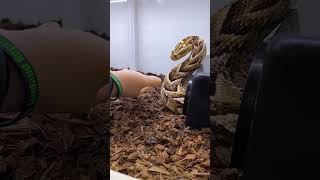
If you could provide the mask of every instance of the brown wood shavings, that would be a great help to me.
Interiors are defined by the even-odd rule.
[[[19,179],[32,180],[36,179],[43,180],[58,180],[62,179],[75,180],[81,179],[84,180],[101,180],[107,178],[109,173],[106,163],[106,146],[105,131],[108,117],[106,113],[109,107],[102,105],[95,108],[87,115],[77,119],[70,114],[36,114],[29,118],[20,121],[14,125],[0,128],[0,179]]]
[[[110,138],[110,158],[111,168],[116,171],[141,179],[209,179],[210,165],[209,155],[210,149],[210,133],[209,129],[197,130],[192,130],[184,126],[185,117],[182,115],[176,115],[164,108],[160,100],[160,88],[150,88],[137,98],[121,98],[115,101],[111,102],[110,113],[111,121]]]
[[[211,116],[210,120],[211,128],[211,161],[213,162],[211,166],[211,176],[213,180],[237,180],[239,173],[236,169],[229,169],[229,164],[231,160],[232,148],[237,122],[238,114],[226,114],[228,115],[223,115]]]

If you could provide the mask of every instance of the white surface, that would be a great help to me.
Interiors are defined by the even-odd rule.
[[[205,40],[208,50],[207,54],[209,55],[210,43],[210,0],[127,0],[136,2],[136,6],[135,32],[130,32],[130,22],[128,17],[129,7],[124,3],[111,3],[110,8],[111,16],[110,14],[111,58],[111,66],[117,68],[125,68],[135,66],[138,71],[149,72],[160,74],[166,74],[176,65],[182,61],[175,62],[171,61],[170,54],[177,43],[183,38],[190,35],[199,35]],[[133,41],[130,37],[133,33],[135,37]],[[135,44],[135,50],[132,50],[132,44]],[[132,52],[136,52],[136,56],[132,56]]]
[[[139,180],[135,178],[134,178],[118,172],[111,170],[110,171],[110,180]]]
[[[127,2],[127,0],[110,0],[110,3],[116,3]]]
[[[36,24],[39,22],[45,22],[51,20],[55,20],[61,18],[65,26],[84,30],[94,30],[100,33],[104,33],[108,34],[109,24],[107,21],[108,16],[106,2],[105,0],[62,0],[30,0],[26,1],[16,0],[1,0],[0,13],[0,19],[5,18],[9,18],[14,22],[22,22],[26,24]]]
[[[128,4],[126,3],[114,3],[110,4],[110,63],[112,67],[119,68],[126,68],[134,66],[134,61],[131,57],[131,47],[129,31],[129,23]]]

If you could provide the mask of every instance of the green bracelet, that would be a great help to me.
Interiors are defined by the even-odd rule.
[[[116,76],[111,73],[110,74],[112,80],[116,85],[118,92],[116,98],[116,99],[120,96],[122,95],[122,86],[120,81]]]
[[[5,51],[8,56],[16,66],[24,82],[25,97],[24,100],[24,110],[18,114],[15,118],[4,118],[0,117],[0,126],[5,126],[13,123],[29,115],[33,110],[36,104],[38,99],[38,95],[39,87],[37,77],[35,72],[32,66],[29,62],[25,56],[22,51],[21,51],[10,41],[5,37],[1,35],[0,36],[0,48],[1,48]]]

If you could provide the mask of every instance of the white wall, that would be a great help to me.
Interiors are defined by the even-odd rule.
[[[138,67],[142,70],[148,72],[167,74],[174,66],[182,61],[173,62],[170,58],[170,55],[175,46],[181,39],[191,35],[198,35],[204,39],[208,49],[207,54],[209,54],[210,36],[210,0],[138,0],[138,4],[139,42],[139,62]]]
[[[132,68],[134,64],[131,56],[130,49],[130,40],[129,33],[128,28],[129,30],[129,25],[128,4],[126,3],[114,3],[110,4],[110,61],[111,67],[118,68]]]
[[[109,34],[107,30],[109,28],[107,20],[108,16],[107,8],[105,0],[40,0],[30,0],[26,1],[16,0],[1,0],[0,13],[0,19],[5,18],[9,18],[14,22],[22,22],[26,24],[36,24],[39,22],[45,22],[51,20],[55,20],[61,18],[65,26],[84,30],[93,30],[99,33],[104,33]]]
[[[160,74],[166,74],[177,64],[181,61],[175,62],[171,61],[170,54],[177,43],[183,38],[190,35],[199,35],[204,39],[207,45],[209,56],[210,34],[210,0],[128,0],[135,2],[136,11],[136,34],[135,32],[137,43],[127,42],[129,45],[122,48],[116,49],[118,46],[113,45],[127,38],[130,39],[130,34],[133,32],[124,32],[129,29],[129,24],[125,19],[127,8],[128,6],[120,8],[120,4],[127,4],[125,3],[112,3],[110,7],[111,17],[110,15],[111,25],[111,66],[118,68],[122,68],[129,64],[132,66],[136,65],[136,69],[145,72],[150,72]],[[129,44],[136,44],[137,56],[133,58]],[[120,53],[128,53],[129,56],[126,60],[121,57],[126,56]],[[116,15],[123,18],[121,22],[116,22],[113,18],[120,20]],[[118,24],[122,24],[121,27],[128,27],[127,29],[119,29],[120,25]],[[120,66],[120,62],[125,65]],[[124,35],[126,37],[119,38]],[[137,57],[136,61],[133,60]]]

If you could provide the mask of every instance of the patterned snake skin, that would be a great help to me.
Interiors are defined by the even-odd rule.
[[[171,54],[171,59],[175,61],[180,59],[190,53],[187,59],[171,70],[169,74],[165,76],[165,78],[162,84],[161,91],[161,99],[165,106],[172,111],[176,113],[182,114],[183,107],[185,94],[188,81],[192,75],[200,66],[203,60],[206,55],[206,46],[203,39],[198,36],[188,36],[179,42],[174,49]]]
[[[237,113],[239,112],[242,93],[246,80],[251,61],[252,61],[255,50],[263,40],[286,16],[290,11],[290,0],[238,0],[232,2],[212,15],[210,27],[211,37],[210,58],[211,70],[210,68],[211,77],[216,93],[210,97],[211,108],[210,106],[211,115],[224,115],[230,113]]]

